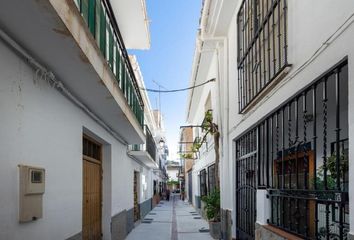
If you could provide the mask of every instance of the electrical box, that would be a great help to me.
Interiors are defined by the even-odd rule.
[[[43,202],[42,198],[45,191],[45,169],[41,168],[23,165],[19,165],[20,186],[19,187],[20,192],[19,221],[22,222],[27,222],[34,221],[42,217],[43,213]]]

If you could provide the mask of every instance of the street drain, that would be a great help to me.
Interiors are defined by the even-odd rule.
[[[198,216],[200,214],[196,213],[192,213],[192,216]]]
[[[153,221],[155,219],[149,218],[144,218],[144,221]]]
[[[199,228],[199,232],[203,233],[204,232],[209,232],[210,230],[203,227],[200,229]]]
[[[156,215],[156,213],[150,213],[147,215]]]
[[[194,219],[201,219],[201,217],[194,217]]]
[[[142,223],[151,224],[153,222],[151,221],[142,221]]]

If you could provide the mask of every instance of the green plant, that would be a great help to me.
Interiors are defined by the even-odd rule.
[[[330,189],[335,189],[336,187],[337,176],[336,161],[336,154],[335,151],[332,155],[326,158],[327,178],[327,188]],[[348,176],[348,155],[342,152],[339,157],[339,168],[340,176],[343,180],[347,174]],[[318,170],[316,179],[312,179],[314,184],[316,181],[316,185],[317,189],[325,190],[324,175],[325,169],[323,164]]]
[[[186,153],[184,154],[180,154],[180,157],[186,159],[193,159],[194,157],[192,153]]]
[[[337,178],[336,160],[337,156],[335,151],[331,156],[327,157],[326,165],[328,170],[333,178]],[[342,153],[339,154],[339,169],[340,177],[343,177],[348,171],[348,155],[342,152]],[[320,167],[323,168],[323,166]]]
[[[204,210],[206,211],[206,215],[209,221],[218,222],[220,221],[220,190],[217,188],[215,188],[209,195],[205,196],[202,197],[202,199],[205,203],[205,205]]]
[[[167,185],[175,185],[179,184],[179,182],[175,180],[168,180],[167,183]]]

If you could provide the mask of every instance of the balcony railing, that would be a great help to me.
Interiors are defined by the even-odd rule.
[[[147,125],[144,126],[144,130],[146,137],[146,144],[137,144],[129,146],[130,150],[135,151],[147,151],[151,158],[156,162],[156,154],[157,150],[155,142],[153,137]]]
[[[117,82],[140,125],[143,127],[144,123],[144,106],[140,91],[130,61],[121,35],[116,21],[110,4],[108,0],[74,0],[91,33],[95,39],[97,44],[108,64]]]

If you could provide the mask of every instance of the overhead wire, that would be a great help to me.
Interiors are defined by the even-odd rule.
[[[179,89],[169,90],[149,89],[151,88],[140,88],[140,89],[148,92],[165,93],[172,93],[176,92],[185,91],[199,87],[200,87],[211,82],[213,82],[217,79],[214,78],[212,79],[211,79],[203,83],[196,85],[195,85],[191,87]]]

